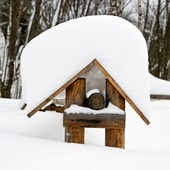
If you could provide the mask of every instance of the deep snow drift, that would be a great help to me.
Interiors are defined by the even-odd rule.
[[[64,143],[64,130],[62,122],[62,114],[54,112],[38,112],[35,116],[30,119],[26,116],[26,111],[15,109],[19,101],[13,100],[8,100],[0,99],[0,169],[5,170],[81,170],[102,170],[106,169],[109,170],[113,169],[120,170],[169,170],[170,168],[170,136],[169,138],[170,124],[169,122],[170,118],[170,101],[163,100],[161,101],[152,101],[151,104],[152,113],[151,118],[151,124],[148,126],[139,118],[127,103],[126,133],[125,149],[121,149],[109,147],[104,147],[104,129],[86,129],[85,145],[77,144],[72,144]]]
[[[50,95],[64,84],[77,73],[80,71],[94,59],[97,59],[112,77],[119,85],[148,119],[150,114],[149,95],[149,86],[148,63],[148,59],[146,43],[143,36],[137,28],[127,21],[121,18],[112,16],[91,16],[89,17],[84,17],[66,22],[50,29],[33,39],[26,47],[23,51],[21,59],[21,70],[23,90],[23,102],[27,103],[26,111],[30,111],[33,109]]]

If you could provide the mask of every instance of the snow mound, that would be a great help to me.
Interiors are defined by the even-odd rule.
[[[150,100],[149,95],[150,91],[149,87],[148,64],[148,57],[146,43],[143,36],[137,28],[127,21],[121,18],[112,16],[90,16],[88,17],[84,17],[68,21],[50,29],[41,34],[28,43],[22,53],[21,60],[21,73],[23,86],[23,101],[28,104],[26,110],[30,111],[43,101],[56,90],[59,88],[91,62],[93,59],[97,59],[106,70],[125,92],[146,117],[149,118],[150,110]]]
[[[170,82],[168,82],[168,81],[157,78],[154,76],[150,74],[150,94],[163,95],[170,95]]]

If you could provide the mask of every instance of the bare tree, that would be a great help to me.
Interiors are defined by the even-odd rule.
[[[110,9],[109,13],[110,15],[121,16],[122,14],[122,0],[110,0]]]
[[[18,0],[15,4],[12,0],[7,0],[9,1],[1,1],[2,5],[1,7],[5,7],[1,9],[1,19],[0,17],[2,24],[5,20],[6,22],[6,24],[1,27],[2,29],[5,40],[6,44],[5,42],[4,52],[1,60],[2,64],[1,66],[2,72],[2,76],[0,81],[1,87],[1,96],[4,97],[11,97],[11,89],[13,82],[15,79],[18,73],[17,71],[19,68],[19,66],[17,62],[16,61],[16,57],[19,50],[21,34],[21,29],[20,24],[19,24],[21,19],[22,13],[24,9],[24,0],[20,2]]]

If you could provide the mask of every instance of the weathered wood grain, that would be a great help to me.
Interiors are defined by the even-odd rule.
[[[106,114],[96,114],[74,113],[69,113],[71,114],[64,113],[64,119],[63,126],[65,127],[70,126],[79,127],[83,127],[100,128],[125,128],[125,114]]]
[[[65,130],[65,142],[72,143],[77,143],[84,144],[84,128],[78,127],[76,127],[72,126],[74,127],[66,127]]]
[[[107,78],[106,83],[106,100],[107,106],[109,102],[110,102],[115,105],[121,109],[125,111],[125,99],[119,92],[110,82]]]
[[[105,146],[115,147],[120,148],[124,148],[125,146],[125,129],[105,129]]]
[[[70,107],[71,104],[76,104],[80,106],[84,106],[85,104],[85,94],[86,82],[85,78],[80,78],[76,80],[76,81],[66,88],[66,106],[65,106],[66,108]]]

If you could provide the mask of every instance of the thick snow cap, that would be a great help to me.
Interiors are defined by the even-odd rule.
[[[23,102],[27,103],[27,110],[30,111],[33,109],[64,84],[71,78],[89,64],[93,59],[97,59],[100,63],[141,111],[149,120],[150,108],[148,65],[148,57],[146,43],[140,31],[133,25],[127,21],[121,18],[112,16],[89,16],[76,19],[63,23],[44,32],[35,38],[30,42],[28,44],[23,51],[21,61],[21,72],[23,87]]]

